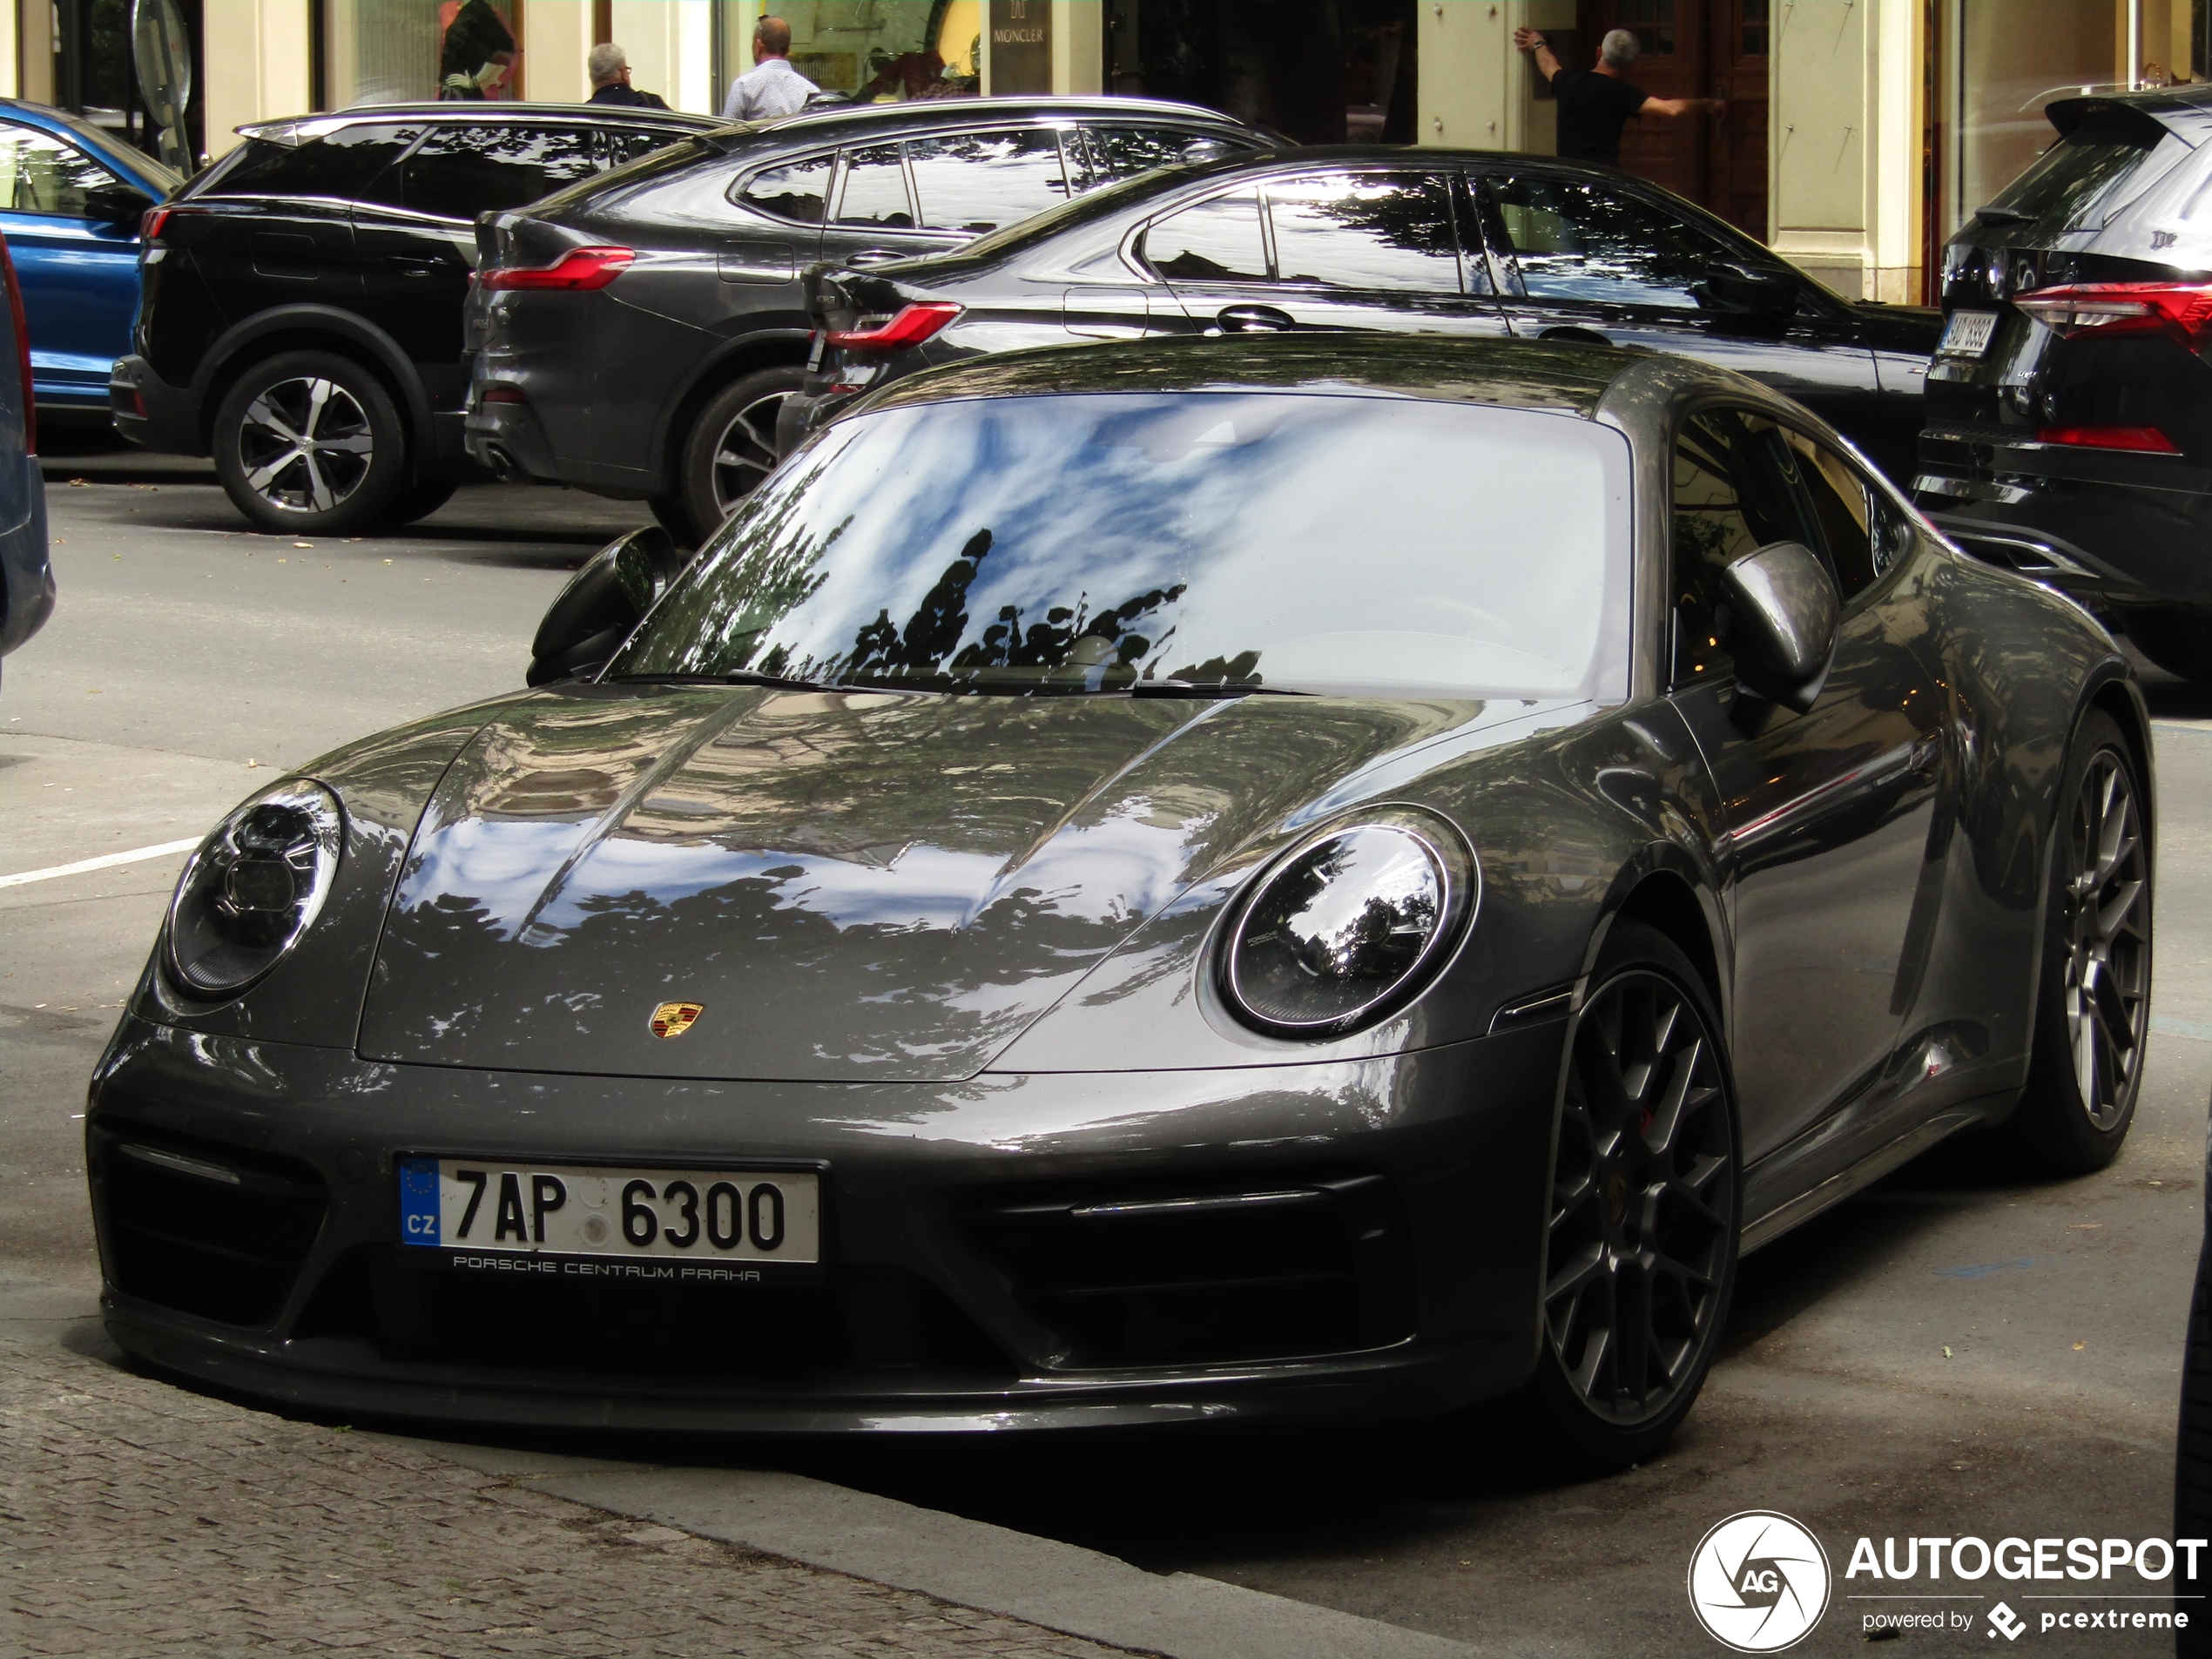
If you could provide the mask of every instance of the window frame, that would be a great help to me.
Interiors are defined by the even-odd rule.
[[[59,148],[73,152],[105,173],[110,185],[121,185],[136,190],[140,186],[124,176],[103,158],[70,136],[33,124],[10,119],[0,119],[0,139],[12,135],[49,139]],[[42,212],[10,206],[0,211],[21,217],[50,219],[75,224],[96,223],[85,215]]]
[[[725,199],[736,208],[756,214],[775,225],[819,232],[832,224],[831,206],[836,199],[842,161],[842,148],[832,145],[764,161],[738,172],[725,192]],[[826,158],[830,164],[830,178],[824,192],[822,218],[814,221],[790,219],[759,206],[745,194],[753,182],[771,172],[800,166]]]
[[[1264,175],[1259,183],[1264,234],[1270,269],[1267,286],[1318,296],[1336,294],[1440,296],[1444,291],[1408,288],[1353,287],[1342,285],[1299,282],[1282,277],[1273,216],[1273,186],[1332,176],[1393,179],[1414,178],[1441,187],[1455,245],[1456,298],[1495,300],[1495,294],[1477,294],[1469,288],[1466,239],[1460,223],[1460,202],[1453,183],[1461,170],[1449,167],[1422,167],[1417,164],[1358,162],[1348,165],[1310,166],[1295,172]]]
[[[1127,253],[1147,279],[1170,287],[1247,290],[1255,285],[1252,279],[1208,280],[1172,278],[1161,272],[1149,256],[1149,235],[1158,226],[1187,211],[1250,191],[1256,201],[1266,276],[1258,280],[1270,287],[1276,286],[1278,266],[1264,188],[1267,179],[1264,176],[1239,179],[1176,201],[1144,219],[1131,231],[1125,245]]]

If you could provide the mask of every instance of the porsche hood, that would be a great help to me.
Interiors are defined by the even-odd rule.
[[[379,948],[361,1026],[361,1049],[369,1058],[495,1069],[675,1077],[949,1082],[972,1076],[1184,887],[1288,814],[1389,758],[1486,722],[1481,704],[1256,698],[1217,702],[1114,698],[1009,698],[613,685],[569,688],[519,700],[475,735],[434,792],[410,850]],[[697,1004],[695,1017],[671,1017],[663,1004]]]

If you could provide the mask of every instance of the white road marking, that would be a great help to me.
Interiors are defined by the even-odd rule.
[[[14,874],[0,876],[0,889],[155,859],[195,849],[204,838],[196,837]]]

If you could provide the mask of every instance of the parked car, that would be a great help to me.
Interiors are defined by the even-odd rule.
[[[101,129],[68,112],[10,98],[0,98],[0,229],[12,249],[30,331],[37,401],[51,413],[84,411],[105,419],[111,366],[126,350],[139,293],[138,236],[142,214],[180,184],[179,175]]]
[[[44,483],[37,456],[35,374],[23,290],[8,241],[0,234],[0,284],[5,289],[5,340],[0,341],[0,362],[12,358],[18,372],[11,376],[0,370],[0,659],[24,643],[38,631],[53,610],[56,590],[49,555]]]
[[[462,309],[474,274],[476,214],[523,204],[714,125],[705,118],[631,106],[450,103],[379,106],[239,129],[246,140],[145,219],[144,295],[130,354],[113,362],[110,396],[118,430],[152,450],[212,456],[224,489],[242,513],[262,528],[283,533],[336,534],[433,512],[470,471],[461,432],[468,377],[462,346]]]
[[[810,338],[800,274],[815,260],[864,264],[947,251],[1114,179],[1197,156],[1256,148],[1273,137],[1200,107],[1129,98],[999,98],[838,107],[701,140],[482,227],[483,280],[472,307],[477,345],[469,426],[471,453],[502,475],[560,482],[623,499],[644,499],[686,545],[696,545],[775,464],[777,413],[802,378]]]
[[[91,1086],[87,1155],[115,1339],[162,1368],[320,1410],[631,1428],[916,1430],[1418,1415],[1509,1395],[1534,1443],[1573,1463],[1643,1456],[1687,1412],[1716,1350],[1741,1250],[1772,1238],[1959,1129],[1993,1123],[2049,1170],[2099,1169],[2128,1132],[2150,995],[2152,774],[2146,711],[2110,636],[2062,597],[1958,556],[1818,419],[1751,381],[1687,359],[1587,347],[1369,334],[1105,344],[991,357],[890,386],[776,472],[687,564],[656,527],[604,550],[555,601],[536,640],[537,689],[366,738],[256,792],[196,853]]]
[[[1916,496],[1966,550],[2059,586],[2118,624],[2151,660],[2185,678],[2212,678],[2212,570],[2202,553],[2212,530],[2212,369],[2200,354],[2212,341],[2212,84],[2059,100],[2047,112],[2059,138],[2042,157],[1957,233],[1945,250],[1943,338],[1931,371]]]
[[[826,267],[809,278],[808,311],[826,347],[783,417],[784,450],[863,388],[978,353],[1104,337],[1346,330],[1569,340],[1670,351],[1748,374],[1822,414],[1895,480],[1908,478],[1921,424],[1919,383],[1939,325],[1932,310],[1845,302],[1723,221],[1656,186],[1607,168],[1521,156],[1350,146],[1267,152],[1154,173],[972,245],[955,256],[861,270]]]

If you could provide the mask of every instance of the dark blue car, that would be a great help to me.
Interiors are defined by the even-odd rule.
[[[110,368],[129,350],[130,330],[139,296],[139,215],[182,182],[175,173],[88,122],[50,107],[0,98],[0,228],[13,254],[29,327],[37,401],[44,409],[107,412]]]

